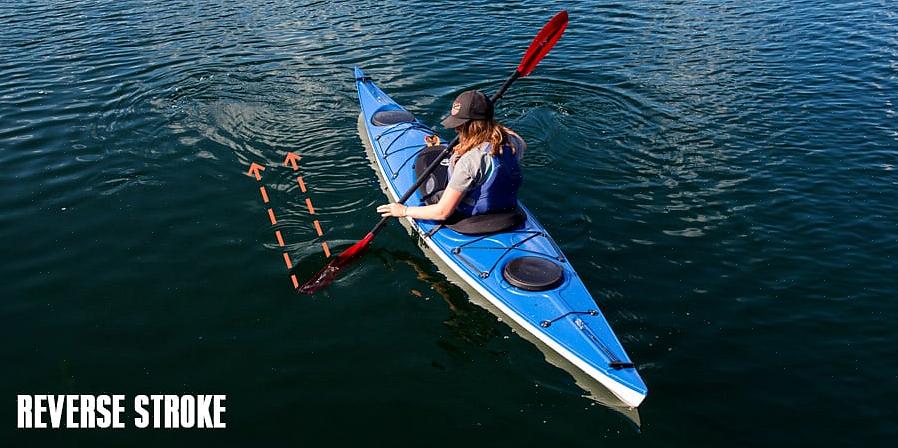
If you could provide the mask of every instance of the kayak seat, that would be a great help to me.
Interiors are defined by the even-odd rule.
[[[529,291],[544,291],[555,288],[563,282],[564,278],[563,268],[556,262],[548,258],[535,256],[524,256],[513,259],[505,264],[503,271],[503,277],[508,283],[517,288]]]
[[[513,211],[483,214],[460,218],[452,216],[443,222],[443,225],[459,233],[467,235],[476,235],[491,234],[500,232],[518,227],[524,222],[526,217],[522,210],[516,207]]]
[[[409,111],[388,106],[384,106],[373,114],[371,118],[371,123],[376,126],[386,126],[415,121],[415,117]]]
[[[516,209],[505,212],[485,214],[466,217],[456,215],[450,216],[441,225],[462,234],[469,235],[479,235],[495,233],[510,229],[521,225],[526,218],[522,210],[516,207]],[[438,203],[448,183],[448,160],[447,159],[431,173],[419,189],[424,206]],[[441,154],[447,145],[436,145],[436,146],[424,148],[416,159],[415,166],[416,175],[420,176],[433,160]]]

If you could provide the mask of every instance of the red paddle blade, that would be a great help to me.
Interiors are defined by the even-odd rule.
[[[567,11],[563,10],[553,17],[540,31],[534,39],[522,59],[520,64],[517,69],[521,77],[529,75],[542,59],[551,49],[561,37],[568,24],[568,15]]]
[[[313,277],[300,286],[298,291],[305,294],[312,294],[326,287],[332,283],[344,267],[357,257],[368,247],[374,236],[370,231],[364,238],[335,257],[320,271]]]

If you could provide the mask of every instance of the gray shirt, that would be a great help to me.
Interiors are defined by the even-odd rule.
[[[487,142],[484,143],[470,150],[461,156],[454,154],[450,157],[449,166],[450,177],[447,185],[454,190],[464,193],[482,184],[489,176],[493,167],[492,158],[490,154],[491,145]],[[514,134],[508,134],[508,140],[515,149],[515,155],[520,161],[526,148],[526,144],[521,137]]]

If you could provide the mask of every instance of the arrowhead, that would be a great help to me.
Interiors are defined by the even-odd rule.
[[[288,152],[284,161],[284,166],[291,166],[294,171],[298,170],[297,162],[302,158],[300,156],[292,152]]]
[[[261,177],[260,172],[264,170],[266,168],[265,167],[254,162],[253,162],[250,167],[247,173],[247,175],[255,177],[257,181],[261,180]]]

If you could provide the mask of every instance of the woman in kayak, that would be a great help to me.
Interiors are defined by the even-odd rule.
[[[430,220],[445,220],[454,214],[461,217],[511,211],[517,207],[517,192],[522,180],[519,162],[527,145],[519,135],[494,120],[492,102],[480,91],[467,91],[458,96],[454,102],[449,116],[441,122],[444,127],[456,129],[459,141],[450,157],[448,184],[438,203],[425,206],[407,206],[396,203],[381,205],[376,209],[382,216],[407,217]]]

